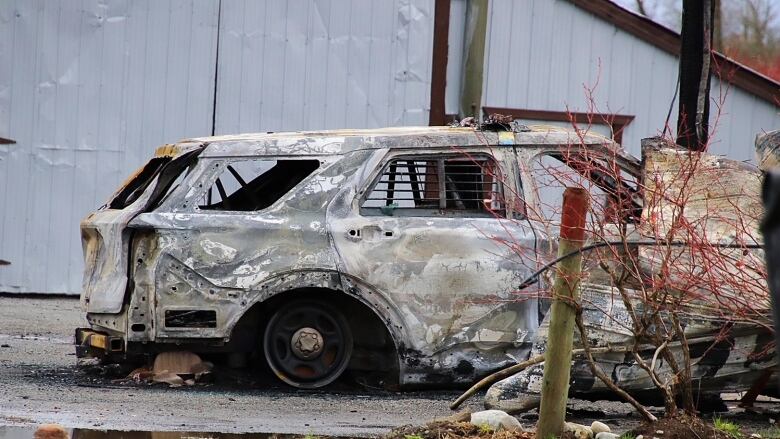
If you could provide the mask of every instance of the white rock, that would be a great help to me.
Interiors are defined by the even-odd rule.
[[[569,422],[565,422],[564,427],[564,432],[571,432],[576,439],[589,439],[593,438],[593,433],[590,427],[583,425]]]
[[[634,439],[644,439],[643,435],[639,435]]]
[[[591,425],[591,429],[594,435],[597,435],[602,432],[611,432],[611,430],[609,426],[603,423],[598,421],[594,421]]]
[[[656,430],[656,432],[655,433],[659,435],[663,435],[664,433],[664,431],[662,430]]]
[[[618,439],[621,437],[620,436],[614,433],[601,431],[603,432],[596,433],[595,439]]]
[[[471,414],[470,423],[479,426],[488,425],[492,430],[497,431],[502,429],[511,431],[523,429],[519,421],[514,417],[501,410],[485,410],[483,411],[475,412]]]

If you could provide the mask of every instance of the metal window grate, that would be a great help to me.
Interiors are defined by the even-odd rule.
[[[401,158],[390,161],[361,206],[365,208],[430,209],[488,213],[504,212],[504,205],[498,168],[493,160],[485,157],[464,157],[407,159]]]

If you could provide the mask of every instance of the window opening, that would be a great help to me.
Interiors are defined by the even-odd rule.
[[[253,211],[265,209],[270,206],[316,170],[319,166],[319,160],[244,160],[229,163],[215,181],[213,185],[209,187],[198,205],[199,209],[208,210],[241,211]]]
[[[115,197],[109,202],[109,209],[123,209],[136,201],[158,174],[162,167],[170,161],[170,157],[155,157],[148,162],[136,172],[134,176],[126,183]]]
[[[566,187],[578,187],[587,190],[591,196],[591,206],[588,217],[588,222],[597,223],[637,222],[641,214],[641,201],[636,177],[619,167],[617,163],[600,157],[590,157],[585,154],[562,152],[555,152],[536,157],[532,162],[531,170],[535,180],[540,210],[529,214],[531,217],[551,225],[558,225],[560,222],[563,192]]]
[[[195,165],[197,157],[203,149],[201,148],[186,153],[166,164],[159,173],[158,181],[150,197],[146,207],[147,211],[152,210],[160,206],[165,199],[172,193]]]
[[[491,158],[460,156],[456,157],[428,158],[397,158],[389,163],[364,200],[361,207],[366,214],[379,214],[392,215],[394,211],[411,211],[415,214],[460,213],[493,215],[498,213],[503,215],[504,207],[499,169]]]

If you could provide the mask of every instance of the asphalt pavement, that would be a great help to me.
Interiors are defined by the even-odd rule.
[[[386,433],[393,428],[409,424],[417,425],[450,415],[449,403],[461,393],[456,390],[436,390],[405,392],[394,392],[341,383],[334,389],[311,391],[296,390],[270,380],[249,378],[252,374],[230,374],[225,370],[215,369],[216,381],[190,387],[170,388],[163,384],[138,384],[117,379],[125,376],[113,369],[78,365],[72,343],[74,328],[87,324],[76,297],[24,297],[0,295],[0,426],[31,427],[43,423],[58,423],[69,428],[132,431],[172,431],[238,433],[287,433],[304,435],[373,436]],[[569,404],[568,420],[586,424],[594,420],[604,421],[616,431],[625,431],[638,425],[640,421],[628,404],[607,401],[589,402],[572,400]],[[734,402],[729,402],[730,412],[723,415],[755,432],[770,428],[777,430],[772,421],[780,418],[778,403],[761,404],[752,412],[736,408]],[[461,407],[474,411],[482,409],[481,398],[478,394]],[[534,412],[519,417],[524,426],[532,426],[537,418]]]
[[[331,391],[306,392],[278,386],[263,388],[253,386],[210,384],[184,388],[168,388],[163,384],[154,385],[121,383],[78,366],[72,344],[74,327],[87,324],[77,299],[58,297],[38,298],[1,296],[0,302],[0,425],[25,426],[54,421],[70,428],[93,428],[114,430],[244,432],[289,433],[323,435],[369,435],[387,432],[391,428],[407,424],[421,424],[451,414],[447,404],[458,395],[457,391],[393,392],[354,387]],[[470,408],[479,409],[479,400],[473,400]]]

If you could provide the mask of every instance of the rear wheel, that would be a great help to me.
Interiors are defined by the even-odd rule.
[[[266,360],[276,376],[291,386],[302,388],[318,388],[329,384],[339,377],[348,365],[353,347],[353,339],[348,323],[341,312],[327,304],[312,300],[299,300],[285,305],[275,312],[267,324],[263,340],[263,347]]]

